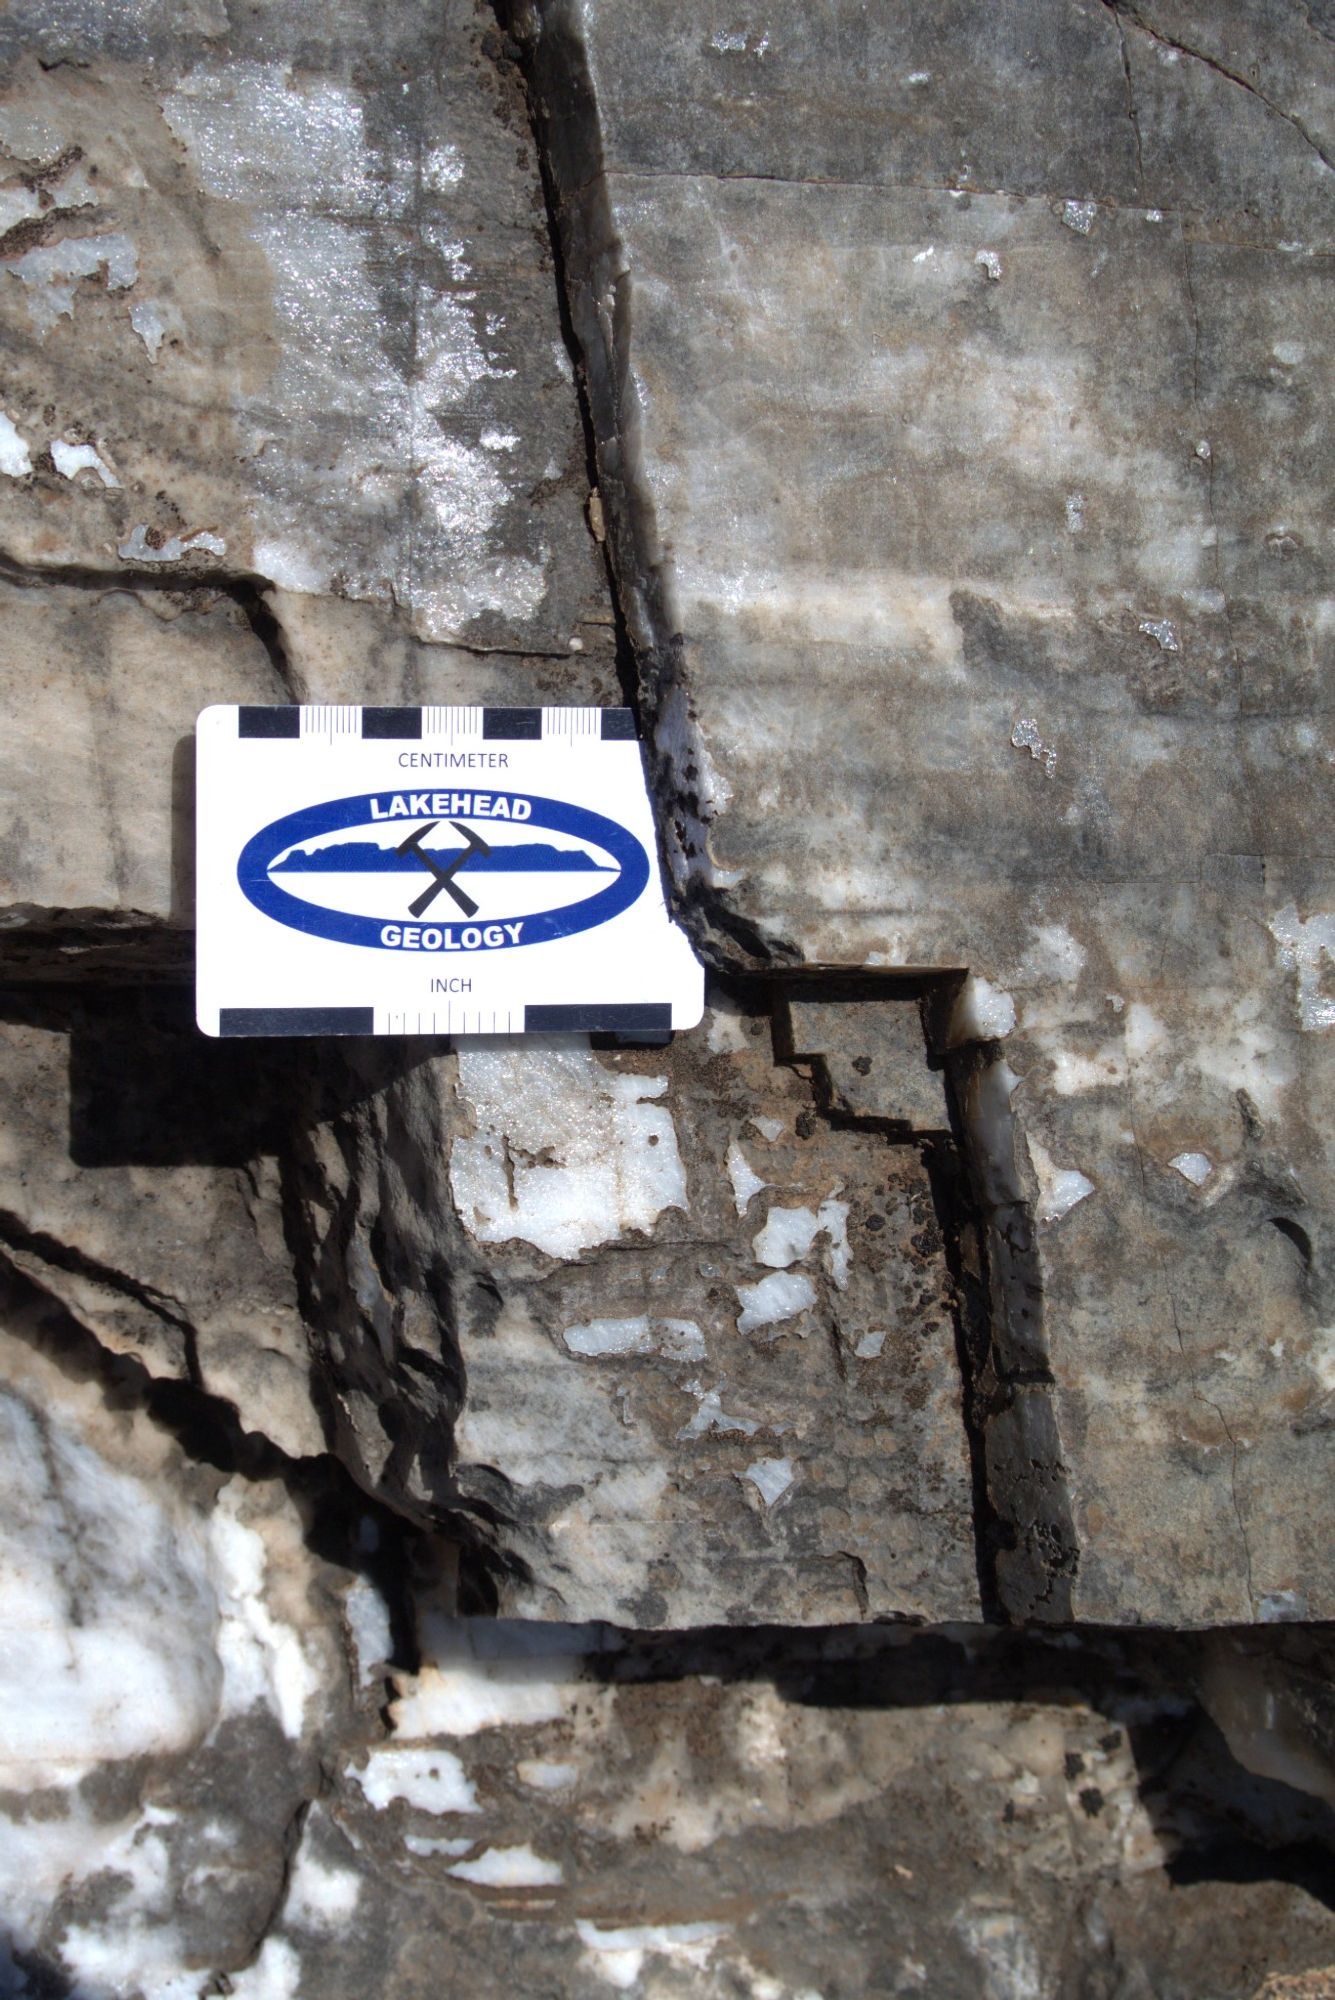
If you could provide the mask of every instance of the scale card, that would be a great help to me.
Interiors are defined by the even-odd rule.
[[[703,1012],[703,969],[664,905],[653,825],[632,714],[628,709],[562,708],[213,706],[197,724],[197,1020],[208,1036],[457,1035],[584,1031],[654,1038],[697,1025]]]

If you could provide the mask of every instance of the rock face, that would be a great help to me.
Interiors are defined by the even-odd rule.
[[[967,1620],[980,1612],[949,1273],[928,1171],[915,1149],[890,1147],[878,1131],[830,1130],[800,1077],[776,1066],[765,1016],[715,1010],[701,1049],[682,1037],[668,1056],[460,1051],[457,1090],[476,1132],[453,1140],[450,1182],[464,1227],[484,1244],[498,1300],[480,1292],[459,1334],[468,1388],[456,1438],[459,1485],[522,1526],[513,1545],[532,1581],[502,1594],[503,1609],[646,1626],[837,1622],[864,1615]]]
[[[1318,414],[1330,385],[1317,315],[1335,208],[1329,137],[1330,36],[1299,8],[1277,7],[1274,51],[1242,11],[1043,3],[996,20],[973,9],[834,10],[778,25],[765,9],[653,9],[652,24],[596,0],[555,0],[522,14],[546,122],[624,603],[646,663],[669,853],[680,892],[721,954],[825,966],[969,972],[974,992],[941,1046],[979,1044],[1006,1066],[961,1088],[984,1197],[1031,1232],[1032,1362],[1045,1370],[1079,1551],[1051,1605],[1091,1619],[1246,1620],[1329,1605],[1328,1520],[1309,1501],[1328,1486],[1331,887],[1311,830],[1329,819],[1331,770]],[[1004,1319],[1013,1242],[991,1246],[996,1312]]]
[[[482,15],[408,5],[391,10],[372,41],[360,9],[326,10],[314,37],[280,5],[251,10],[243,27],[208,5],[170,25],[151,8],[111,18],[76,6],[11,9],[4,28],[10,87],[0,133],[10,158],[3,309],[16,362],[5,382],[13,467],[4,498],[5,544],[18,561],[166,574],[253,573],[285,589],[402,606],[423,637],[562,651],[598,587],[574,473],[584,452],[555,317],[536,173],[522,103],[481,55]]]
[[[1331,1511],[1331,903],[1324,297],[1334,169],[1329,8],[1143,0],[803,9],[657,0],[329,7],[19,0],[0,22],[0,677],[0,1097],[0,1995],[68,2000],[419,2000],[446,1992],[811,2000],[926,1994],[957,2000],[1281,2000],[1335,1980]],[[551,1041],[207,1043],[191,1021],[193,717],[216,702],[635,704],[673,899],[711,974],[705,1024],[663,1049]]]

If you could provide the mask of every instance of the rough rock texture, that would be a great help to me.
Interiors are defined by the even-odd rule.
[[[778,20],[765,7],[620,9],[601,0],[556,0],[518,12],[553,168],[623,601],[645,665],[668,844],[681,895],[718,952],[814,965],[970,972],[972,989],[941,1043],[1005,1054],[987,1088],[961,1091],[993,1231],[995,1315],[1006,1318],[1016,1219],[1026,1231],[1029,1366],[1043,1369],[1078,1542],[1054,1566],[1049,1614],[1179,1621],[1325,1615],[1332,1603],[1328,1551],[1331,954],[1328,522],[1318,442],[1329,377],[1321,307],[1335,211],[1328,138],[1332,50],[1326,24],[1300,5],[1214,10],[1042,0],[1022,10],[833,8]]]
[[[521,103],[480,52],[486,15],[466,4],[390,8],[371,33],[361,9],[327,9],[310,25],[277,4],[235,18],[212,4],[179,15],[152,7],[111,13],[74,4],[7,9],[2,44],[9,76],[0,139],[8,155],[0,296],[11,356],[4,408],[33,467],[6,480],[0,529],[14,558],[42,566],[253,572],[282,588],[401,605],[424,637],[562,652],[599,586],[576,482],[584,451],[555,314],[536,171]],[[96,455],[75,465],[62,443]]]
[[[8,9],[0,28],[0,320],[8,361],[0,396],[0,578],[27,694],[0,766],[15,812],[1,856],[0,904],[45,972],[58,962],[52,919],[102,963],[189,962],[169,933],[191,919],[188,738],[198,709],[217,700],[617,700],[614,637],[600,550],[586,522],[585,442],[553,283],[538,173],[520,91],[484,54],[485,9],[393,7],[371,34],[360,10],[323,11],[315,33],[280,5],[247,10],[243,23],[208,5],[183,14],[73,6]]]
[[[1330,1259],[1329,527],[1322,450],[1335,23],[1326,4],[1103,0],[774,9],[739,0],[235,8],[218,0],[21,0],[0,18],[0,676],[9,697],[0,757],[0,1995],[20,2000],[417,2000],[448,1993],[743,2000],[1316,2000],[1335,1991]],[[712,970],[706,1024],[665,1050],[550,1043],[204,1044],[189,1010],[192,716],[216,701],[639,703],[676,903]]]
[[[60,1967],[86,1995],[183,1993],[191,1969],[235,1963],[239,1946],[263,1933],[286,1884],[290,1848],[317,1780],[322,1743],[345,1726],[352,1704],[339,1606],[350,1579],[308,1552],[301,1510],[279,1477],[219,1471],[170,1436],[164,1407],[152,1418],[136,1371],[106,1365],[92,1341],[48,1296],[7,1277],[2,1310],[5,1524],[3,1681],[5,1726],[0,1751],[0,1853],[4,1868],[6,1945],[17,1957],[0,1974],[6,1994],[72,1990],[49,1984],[43,1969]]]
[[[295,1272],[284,1238],[276,1124],[271,1101],[279,1073],[266,1056],[201,1048],[188,1007],[171,994],[133,992],[91,998],[62,989],[29,989],[0,998],[4,1138],[0,1150],[0,1242],[11,1265],[63,1306],[106,1348],[131,1357],[154,1376],[190,1384],[234,1406],[243,1429],[262,1435],[294,1458],[322,1453],[325,1439],[311,1398],[307,1331],[299,1312]]]
[[[480,1992],[752,1996],[764,2000],[870,1993],[1252,1994],[1260,1967],[1320,1963],[1335,1935],[1330,1916],[1293,1886],[1231,1887],[1227,1940],[1219,1937],[1216,1887],[1165,1889],[1160,1865],[1213,1823],[1212,1787],[1228,1757],[1200,1715],[1170,1723],[1145,1685],[1136,1725],[1117,1719],[1118,1697],[1081,1688],[1055,1657],[1029,1660],[1034,1700],[997,1700],[1013,1665],[944,1644],[825,1634],[776,1663],[772,1640],[740,1653],[699,1643],[642,1648],[572,1629],[427,1622],[421,1671],[398,1681],[394,1744],[352,1759],[306,1822],[285,1907],[265,1953],[297,1955],[312,1990],[347,1990],[371,1980],[389,1994],[413,1994],[475,1949],[468,1976]],[[1262,1785],[1252,1811],[1282,1837],[1323,1826],[1328,1809],[1294,1804]],[[1133,1742],[1149,1760],[1174,1738],[1161,1789],[1144,1791]]]
[[[512,1599],[515,1610],[647,1625],[834,1622],[851,1617],[975,1618],[980,1611],[949,1272],[928,1169],[916,1149],[888,1145],[881,1131],[829,1128],[803,1079],[776,1064],[766,1017],[715,1009],[703,1039],[683,1038],[665,1055],[460,1051],[457,1090],[476,1132],[453,1140],[450,1181],[464,1227],[486,1244],[495,1296],[479,1292],[458,1333],[468,1388],[457,1434],[457,1481],[519,1527],[512,1546],[533,1580]],[[596,1158],[608,1178],[605,1189],[587,1170]]]
[[[290,1163],[298,1265],[310,1276],[320,1375],[340,1450],[369,1490],[427,1522],[466,1513],[487,1550],[501,1613],[646,1626],[831,1622],[860,1616],[966,1620],[982,1613],[957,1347],[956,1297],[938,1211],[950,1170],[869,1125],[831,1128],[806,1077],[775,1058],[768,1015],[719,999],[702,1034],[665,1051],[602,1053],[575,1046],[465,1045],[449,1059],[417,1052],[354,1061],[355,1077],[318,1107]]]

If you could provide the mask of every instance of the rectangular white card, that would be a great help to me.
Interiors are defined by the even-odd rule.
[[[211,707],[197,723],[197,1020],[207,1035],[456,1035],[583,1031],[651,1037],[698,1024],[703,1010],[703,969],[665,907],[652,817],[632,715],[627,709],[427,707]]]

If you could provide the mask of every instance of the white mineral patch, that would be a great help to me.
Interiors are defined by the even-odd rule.
[[[268,1937],[253,1965],[229,1975],[230,1992],[234,2000],[296,2000],[301,1984],[301,1963],[295,1948],[288,1940],[278,1937]],[[175,1993],[163,1989],[161,2000],[184,2000],[187,1990],[183,1982]]]
[[[1082,1171],[1071,1168],[1058,1168],[1044,1146],[1030,1134],[1026,1139],[1030,1156],[1039,1185],[1038,1218],[1041,1223],[1056,1223],[1096,1190],[1094,1184]]]
[[[548,550],[544,544],[537,561],[516,557],[488,557],[483,549],[499,511],[511,496],[501,480],[483,480],[475,468],[480,454],[469,454],[469,447],[441,446],[437,455],[438,491],[430,500],[433,517],[448,539],[454,533],[457,547],[473,550],[476,559],[467,577],[451,584],[414,585],[413,601],[423,637],[445,642],[470,621],[487,612],[498,612],[520,623],[536,613],[546,593]],[[467,490],[470,521],[454,530],[450,517],[460,512],[458,497]],[[460,469],[452,476],[443,461],[455,459]],[[485,515],[473,502],[485,494]]]
[[[135,525],[126,541],[118,545],[118,554],[122,559],[150,563],[165,563],[179,561],[189,554],[203,552],[221,557],[226,554],[226,541],[209,531],[201,531],[185,536],[170,536],[158,543],[150,542],[146,524]]]
[[[443,1737],[462,1738],[490,1729],[531,1727],[565,1717],[569,1704],[568,1690],[579,1682],[583,1663],[576,1653],[539,1652],[531,1656],[477,1658],[469,1628],[449,1621],[428,1622],[422,1634],[423,1659],[417,1675],[399,1677],[399,1694],[390,1711],[396,1739],[403,1742]]]
[[[60,1955],[82,1994],[101,1997],[144,1991],[170,1999],[172,1977],[179,1974],[182,1952],[173,1914],[168,1849],[161,1832],[176,1817],[151,1806],[119,1820],[100,1821],[69,1792],[58,1805],[48,1796],[43,1813],[23,1819],[0,1820],[0,1864],[6,1884],[6,1931],[17,1942],[37,1925],[56,1897],[95,1876],[101,1877],[102,1907],[108,1912],[101,1922],[64,1927]],[[4,1990],[18,1993],[30,1990],[22,1983]]]
[[[223,1703],[229,1713],[244,1713],[261,1701],[273,1711],[289,1738],[302,1735],[307,1706],[318,1686],[318,1677],[295,1629],[275,1615],[269,1599],[270,1560],[264,1537],[244,1517],[247,1498],[245,1482],[235,1477],[222,1489],[209,1518],[209,1550],[221,1616],[215,1642],[223,1670]],[[287,1551],[276,1549],[278,1567]]]
[[[577,1765],[540,1759],[525,1759],[516,1762],[515,1769],[519,1781],[533,1790],[549,1793],[567,1790],[578,1780],[579,1772]]]
[[[424,1666],[418,1676],[405,1681],[403,1693],[393,1707],[396,1735],[406,1740],[443,1736],[462,1737],[491,1728],[532,1726],[564,1717],[567,1706],[562,1687],[578,1672],[577,1662],[571,1662],[564,1681],[553,1679],[549,1663],[519,1662],[485,1665]]]
[[[10,417],[0,410],[0,473],[12,477],[21,477],[30,473],[32,469],[30,450]]]
[[[131,325],[143,342],[152,361],[156,362],[163,341],[170,331],[179,331],[179,316],[174,309],[165,307],[156,301],[141,299],[133,303],[130,310]]]
[[[806,1258],[819,1234],[827,1238],[826,1262],[837,1287],[843,1290],[847,1284],[851,1260],[847,1236],[848,1204],[830,1197],[816,1210],[806,1207],[789,1208],[777,1205],[771,1208],[762,1227],[753,1238],[753,1253],[758,1263],[782,1269]]]
[[[1163,652],[1176,653],[1181,651],[1181,641],[1177,626],[1173,620],[1167,618],[1155,619],[1148,618],[1140,620],[1138,628],[1140,633],[1153,638]]]
[[[988,280],[999,281],[1002,276],[1002,264],[999,255],[994,251],[983,249],[975,254],[974,263],[985,270]]]
[[[359,1684],[365,1686],[389,1658],[392,1650],[392,1637],[388,1607],[382,1593],[365,1577],[357,1576],[344,1595],[343,1608],[353,1646]]]
[[[1316,1330],[1313,1339],[1311,1354],[1313,1368],[1323,1389],[1327,1391],[1335,1390],[1335,1325],[1330,1325]]]
[[[326,588],[327,579],[324,568],[299,544],[285,540],[260,538],[254,544],[254,566],[257,572],[279,588],[302,594],[319,594]]]
[[[771,1143],[777,1142],[787,1128],[781,1119],[765,1116],[755,1116],[749,1121],[753,1128],[766,1140]]]
[[[744,1215],[752,1198],[770,1185],[753,1170],[736,1138],[729,1141],[726,1158],[726,1168],[732,1188],[736,1210],[739,1216]]]
[[[302,1839],[293,1867],[283,1917],[284,1923],[319,1932],[335,1931],[344,1928],[356,1909],[361,1887],[360,1878],[350,1870],[324,1864],[312,1853],[308,1839]]]
[[[264,199],[280,175],[296,203],[318,201],[343,214],[369,213],[383,192],[374,179],[360,102],[343,84],[321,77],[295,77],[285,66],[232,59],[224,65],[199,64],[184,77],[162,106],[166,123],[187,147],[202,184],[214,197],[252,202]],[[405,161],[389,200],[401,207],[411,186],[411,163]]]
[[[1021,960],[1018,976],[1025,984],[1074,983],[1079,979],[1086,960],[1086,950],[1066,927],[1061,925],[1030,926],[1030,943]]]
[[[1091,201],[1066,200],[1063,206],[1060,218],[1066,227],[1083,236],[1089,236],[1097,216],[1097,205]]]
[[[983,1977],[979,2000],[1044,2000],[1047,1991],[1037,1951],[1021,1919],[1015,1913],[994,1909],[965,1907],[955,1918],[956,1929],[979,1964]]]
[[[1057,752],[1055,748],[1044,743],[1036,719],[1031,717],[1017,720],[1012,729],[1010,741],[1014,747],[1028,750],[1031,758],[1042,763],[1046,777],[1052,777],[1057,760]]]
[[[1300,917],[1296,905],[1290,902],[1270,920],[1269,928],[1279,947],[1279,963],[1295,973],[1299,1022],[1304,1031],[1317,1031],[1335,1027],[1335,992],[1323,984],[1323,962],[1335,969],[1335,914],[1319,913],[1304,922]]]
[[[405,1748],[390,1746],[372,1748],[364,1768],[351,1768],[348,1774],[360,1787],[371,1806],[381,1811],[397,1799],[432,1815],[479,1812],[475,1790],[458,1757],[446,1750]]]
[[[183,1751],[202,1739],[218,1714],[223,1678],[214,1643],[219,1607],[205,1552],[184,1535],[146,1485],[114,1468],[51,1413],[30,1408],[17,1394],[0,1391],[0,1483],[3,1561],[0,1565],[0,1785],[13,1790],[75,1781],[106,1760]]]
[[[790,1320],[810,1308],[816,1301],[816,1289],[811,1279],[803,1274],[780,1270],[754,1284],[737,1286],[736,1291],[742,1309],[737,1322],[738,1332],[744,1334]]]
[[[728,1926],[707,1922],[602,1929],[586,1919],[575,1919],[575,1930],[584,1948],[589,1968],[615,1989],[629,1991],[637,1986],[647,1957],[661,1956],[684,1971],[703,1971],[716,1944],[731,1933]]]
[[[830,1198],[822,1203],[818,1212],[821,1227],[827,1239],[827,1245],[822,1258],[837,1290],[846,1290],[852,1261],[847,1231],[849,1203]]]
[[[955,1048],[970,1042],[1000,1040],[1013,1031],[1016,1020],[1015,1003],[1010,994],[981,975],[970,973],[963,982],[952,1010],[947,1036],[947,1046]]]
[[[748,1436],[754,1435],[760,1428],[758,1421],[725,1412],[722,1407],[722,1390],[719,1386],[706,1391],[697,1383],[686,1384],[689,1392],[696,1396],[699,1406],[694,1416],[677,1434],[679,1440],[692,1440],[711,1433],[737,1433]]]
[[[528,1844],[505,1848],[488,1848],[475,1858],[452,1865],[446,1872],[459,1879],[483,1886],[501,1888],[555,1887],[563,1881],[563,1868],[557,1863],[539,1857]]]
[[[78,283],[104,273],[107,290],[124,290],[134,285],[138,275],[138,259],[134,244],[128,236],[111,234],[84,238],[66,238],[56,244],[37,246],[3,266],[24,285],[28,310],[43,337],[62,316],[72,316]]]
[[[1197,1188],[1202,1186],[1215,1170],[1210,1157],[1202,1152],[1181,1152],[1169,1162],[1170,1166]]]
[[[247,405],[239,415],[261,465],[252,509],[255,544],[284,552],[281,563],[256,561],[257,568],[294,590],[325,591],[337,571],[345,593],[404,603],[423,638],[453,638],[483,612],[526,621],[546,595],[548,555],[501,555],[493,535],[499,517],[522,493],[523,474],[480,440],[488,406],[479,385],[511,375],[489,348],[502,329],[499,316],[479,314],[463,246],[443,222],[422,223],[423,240],[449,272],[439,286],[422,277],[415,290],[413,362],[397,364],[383,341],[383,307],[365,222],[405,215],[415,197],[417,165],[408,148],[390,157],[368,136],[358,95],[340,83],[295,74],[283,65],[231,61],[200,64],[163,103],[167,122],[189,150],[199,182],[215,197],[243,203],[271,285],[279,362],[266,387],[265,409],[284,413],[279,430]],[[458,149],[441,145],[426,156],[427,183],[448,191],[464,176]],[[415,504],[413,533],[381,535],[369,549],[363,526],[368,513],[391,519],[409,494]],[[494,442],[509,433],[494,418],[484,427]]]
[[[643,1317],[598,1320],[565,1329],[562,1338],[572,1353],[588,1356],[621,1356],[659,1354],[673,1360],[703,1359],[707,1351],[698,1323],[684,1319]]]
[[[715,1004],[706,1009],[706,1041],[711,1054],[742,1053],[751,1046],[747,1017],[727,1006]]]
[[[470,1838],[431,1838],[410,1834],[404,1837],[404,1847],[419,1858],[432,1859],[443,1855],[456,1858],[466,1854],[477,1844]]]
[[[567,1258],[633,1230],[649,1231],[665,1207],[687,1207],[687,1189],[672,1118],[667,1108],[652,1101],[667,1092],[668,1078],[615,1073],[604,1068],[590,1050],[474,1049],[459,1052],[460,1091],[472,1109],[476,1133],[454,1141],[450,1162],[451,1189],[463,1223],[479,1241],[525,1239],[554,1257]]]
[[[1124,1036],[1128,1058],[1134,1063],[1142,1062],[1162,1051],[1170,1039],[1168,1029],[1147,1004],[1137,1001],[1131,1003],[1125,1014]]]
[[[39,213],[40,205],[36,191],[20,183],[10,183],[0,187],[0,235],[5,234],[20,221],[27,220]]]
[[[424,186],[432,192],[440,193],[459,184],[464,175],[464,160],[457,147],[447,144],[430,147],[424,158],[421,171]]]
[[[817,1213],[810,1207],[789,1208],[775,1205],[770,1209],[763,1226],[753,1237],[753,1253],[757,1262],[772,1267],[785,1268],[803,1259],[809,1252],[822,1225]]]
[[[121,483],[100,453],[93,445],[82,443],[71,444],[61,439],[53,439],[50,446],[52,459],[58,473],[71,479],[84,470],[95,472],[104,487],[119,488]]]
[[[1066,527],[1069,533],[1074,534],[1082,532],[1085,524],[1085,495],[1079,491],[1066,495],[1065,506]]]
[[[882,1351],[887,1335],[887,1330],[873,1330],[863,1334],[858,1340],[854,1349],[855,1357],[859,1359],[871,1359],[878,1358]]]
[[[792,1461],[786,1458],[763,1458],[750,1463],[738,1477],[748,1480],[757,1488],[767,1508],[771,1508],[792,1487],[794,1476]]]

